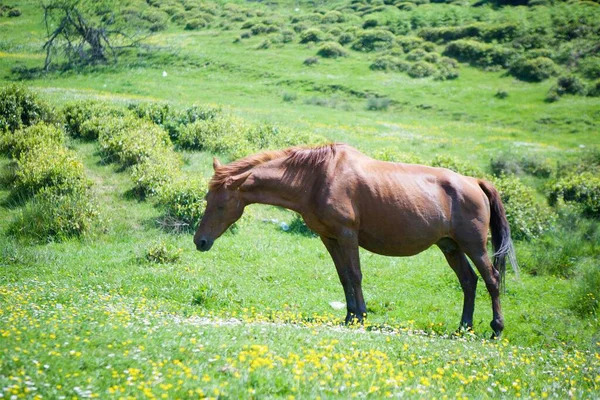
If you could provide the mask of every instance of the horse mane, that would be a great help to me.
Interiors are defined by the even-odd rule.
[[[333,143],[314,147],[291,147],[283,150],[267,151],[260,152],[243,158],[217,168],[209,184],[209,190],[217,189],[223,185],[229,177],[238,175],[262,164],[278,159],[284,158],[283,162],[293,168],[298,168],[302,167],[312,169],[329,160],[334,157],[336,153],[336,148],[341,144]]]

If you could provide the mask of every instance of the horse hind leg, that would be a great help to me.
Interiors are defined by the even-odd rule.
[[[494,267],[487,253],[485,245],[479,249],[473,250],[467,250],[466,253],[475,265],[485,283],[491,298],[492,304],[493,318],[490,325],[494,333],[491,338],[499,338],[504,328],[504,320],[500,303],[500,274]]]
[[[477,282],[477,277],[463,252],[458,247],[454,241],[450,239],[443,239],[437,244],[443,253],[448,263],[458,277],[464,295],[463,308],[459,330],[468,330],[472,329],[475,298]]]

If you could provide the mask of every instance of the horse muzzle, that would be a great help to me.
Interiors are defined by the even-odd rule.
[[[202,238],[194,242],[198,251],[204,252],[210,250],[214,242],[214,240],[210,240],[206,238]]]

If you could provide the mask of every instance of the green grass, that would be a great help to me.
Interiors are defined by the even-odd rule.
[[[160,212],[151,201],[141,201],[129,194],[133,184],[129,172],[103,162],[96,143],[70,141],[92,181],[106,230],[84,239],[34,245],[4,234],[20,207],[0,206],[0,395],[5,398],[119,397],[328,398],[407,396],[413,398],[474,397],[596,397],[600,387],[600,324],[597,311],[584,317],[573,310],[573,302],[589,288],[581,283],[580,267],[592,272],[598,262],[598,246],[559,240],[561,234],[585,236],[578,229],[560,231],[540,242],[517,243],[517,253],[526,271],[549,271],[535,265],[556,254],[573,262],[573,278],[523,273],[519,280],[509,271],[506,293],[501,297],[506,326],[502,341],[490,341],[491,301],[480,279],[477,291],[474,332],[455,337],[462,306],[462,290],[440,251],[434,248],[412,258],[387,258],[362,251],[364,289],[369,315],[365,327],[342,327],[344,312],[330,306],[345,299],[332,262],[319,239],[282,230],[279,223],[292,224],[294,213],[273,207],[252,206],[236,233],[226,233],[207,254],[195,251],[191,234],[170,234],[159,227]],[[134,100],[167,101],[180,108],[194,104],[220,104],[249,121],[275,123],[351,144],[368,153],[389,147],[430,160],[439,155],[451,155],[487,170],[491,158],[506,151],[525,156],[539,155],[553,163],[580,159],[584,150],[598,144],[599,98],[565,96],[552,105],[543,101],[552,82],[524,83],[504,74],[461,65],[458,80],[411,79],[404,73],[373,72],[368,67],[377,55],[349,51],[350,56],[305,67],[302,62],[319,48],[293,43],[256,51],[264,36],[233,43],[241,31],[212,29],[190,32],[173,27],[150,38],[148,43],[163,47],[147,58],[128,57],[116,65],[46,75],[24,82],[55,106],[81,99],[100,98],[122,103]],[[15,80],[13,66],[39,67],[43,64],[41,15],[34,1],[19,1],[23,17],[0,19],[0,75],[4,82]],[[212,153],[185,151],[182,173],[210,178]],[[181,254],[177,262],[161,264],[146,260],[147,252],[162,241]],[[378,95],[392,100],[388,111],[367,111],[368,95]],[[523,181],[539,189],[540,202],[547,180],[527,177]],[[296,2],[285,2],[274,12],[290,15]],[[328,99],[336,108],[315,105],[310,98]],[[9,198],[10,186],[0,187],[0,203]],[[0,156],[0,170],[5,171],[10,161]],[[509,93],[505,100],[494,97],[499,89]],[[284,93],[296,95],[295,101],[284,101]],[[491,9],[479,13],[518,13]],[[422,11],[434,13],[435,4]]]

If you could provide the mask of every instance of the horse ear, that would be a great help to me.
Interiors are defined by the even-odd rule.
[[[224,185],[226,189],[231,190],[236,190],[245,182],[247,178],[251,175],[252,171],[248,171],[239,175],[231,177],[228,177]]]
[[[219,168],[221,167],[221,162],[215,157],[213,157],[213,168],[215,171]]]

